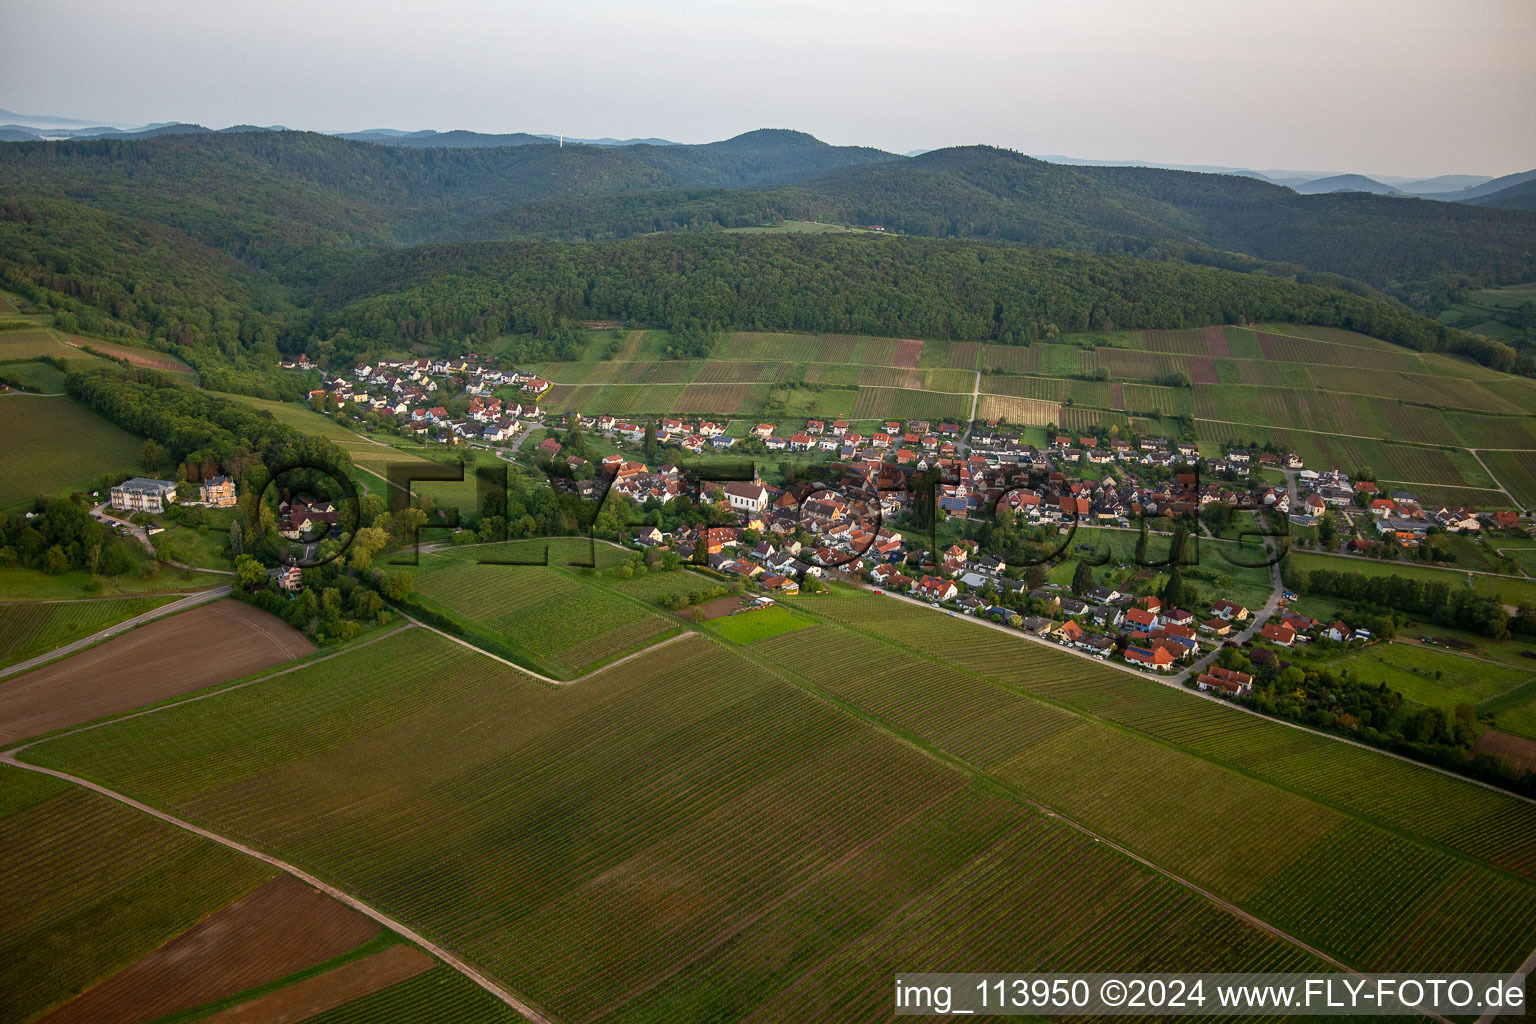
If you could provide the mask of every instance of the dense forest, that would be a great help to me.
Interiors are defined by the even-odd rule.
[[[704,146],[517,146],[448,148],[379,145],[304,132],[183,132],[139,139],[0,144],[0,283],[80,333],[136,339],[183,357],[216,389],[290,398],[303,382],[271,371],[281,353],[348,356],[402,340],[429,342],[525,331],[530,355],[558,355],[572,320],[599,315],[706,335],[722,328],[866,332],[1024,344],[1065,332],[1123,327],[1181,327],[1251,318],[1316,322],[1359,330],[1415,348],[1462,352],[1496,368],[1532,373],[1529,356],[1413,315],[1470,286],[1536,278],[1536,213],[1364,195],[1305,196],[1249,178],[1136,168],[1067,167],[984,146],[940,150],[909,159],[858,147],[834,147],[797,132],[763,131]],[[884,225],[888,236],[726,235],[725,228],[780,225],[787,218]]]
[[[1172,328],[1267,319],[1347,327],[1420,350],[1453,349],[1463,342],[1455,331],[1388,303],[1284,279],[1167,262],[1003,246],[843,235],[692,235],[576,245],[553,243],[490,243],[419,247],[384,257],[336,281],[325,293],[327,333],[346,332],[353,339],[418,341],[469,334],[489,338],[507,331],[543,335],[556,331],[562,320],[599,316],[663,325],[685,322],[753,330],[811,331],[982,340],[1021,345],[1071,332],[1128,328]]]

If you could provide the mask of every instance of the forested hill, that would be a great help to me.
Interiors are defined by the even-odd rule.
[[[79,200],[97,208],[174,227],[199,240],[265,265],[280,266],[292,246],[390,246],[459,237],[459,228],[498,210],[539,199],[608,195],[667,188],[735,188],[792,183],[844,164],[900,159],[874,149],[830,146],[801,133],[764,130],[706,146],[582,146],[524,145],[487,148],[400,148],[297,132],[199,133],[144,139],[0,144],[0,196],[35,195]]]
[[[804,133],[766,129],[702,146],[587,146],[523,145],[477,148],[407,148],[294,132],[177,134],[153,139],[0,144],[0,195],[71,198],[103,210],[172,227],[291,282],[317,280],[314,249],[394,246],[452,240],[546,237],[593,240],[663,231],[770,225],[789,219],[817,219],[930,237],[981,239],[1213,263],[1225,252],[1350,277],[1424,308],[1455,278],[1489,285],[1536,279],[1536,212],[1360,194],[1305,195],[1249,177],[1130,167],[1065,166],[986,146],[953,147],[908,159],[866,148],[829,146]]]
[[[1214,252],[1230,252],[1348,277],[1425,307],[1449,280],[1464,276],[1487,285],[1536,279],[1536,215],[1426,200],[1355,194],[1301,196],[1287,188],[1247,177],[1138,167],[1094,167],[1051,164],[1004,150],[977,146],[934,151],[909,160],[839,168],[790,187],[735,193],[717,190],[553,199],[504,210],[469,230],[477,238],[516,237],[612,238],[655,231],[763,226],[786,220],[817,219],[935,237],[974,238],[1212,262]]]
[[[527,357],[554,357],[566,321],[592,317],[618,318],[688,331],[726,328],[970,339],[1022,345],[1068,332],[1130,328],[1174,328],[1255,320],[1281,320],[1345,327],[1419,349],[1457,350],[1465,336],[1408,311],[1376,300],[1272,277],[1140,259],[922,239],[816,235],[710,235],[578,244],[547,242],[458,244],[420,247],[383,257],[326,289],[323,353],[335,357],[363,354],[371,343],[486,341],[508,331],[533,335]]]
[[[1305,196],[1250,178],[1133,168],[1066,167],[987,147],[962,147],[905,159],[875,150],[829,146],[805,134],[770,129],[703,146],[408,148],[295,132],[180,133],[150,139],[0,143],[0,284],[66,314],[73,330],[135,337],[173,349],[223,390],[271,391],[276,353],[348,351],[370,340],[482,335],[494,327],[552,335],[565,317],[612,316],[666,326],[839,330],[1026,342],[1049,333],[1104,325],[1178,327],[1253,317],[1335,324],[1421,348],[1463,351],[1494,367],[1530,372],[1529,356],[1443,328],[1380,299],[1380,288],[1422,308],[1465,283],[1536,279],[1536,213],[1372,196]],[[732,238],[720,228],[776,224],[787,217],[829,220],[948,240]],[[506,239],[613,240],[655,232],[662,237],[616,244],[504,246]]]

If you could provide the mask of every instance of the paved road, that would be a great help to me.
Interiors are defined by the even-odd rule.
[[[129,521],[116,516],[109,511],[110,506],[109,502],[102,502],[93,507],[92,513],[98,520],[118,525],[126,528],[126,533],[138,541],[147,552],[163,563],[174,567],[192,571],[232,577],[236,575],[235,571],[196,566],[160,557],[153,544],[146,530]]]
[[[965,432],[956,448],[957,455],[963,457],[968,453],[968,440],[974,428],[979,399],[979,390],[982,374],[977,370],[975,377],[975,382],[971,394],[972,402]]]
[[[15,675],[64,656],[156,619],[181,612],[228,595],[231,589],[227,584],[210,590],[200,591],[174,602],[169,603],[108,627],[98,632],[23,662],[4,668],[0,668],[0,679]]]

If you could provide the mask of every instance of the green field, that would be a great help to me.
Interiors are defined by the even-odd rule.
[[[776,605],[765,608],[753,609],[708,621],[708,628],[717,635],[735,644],[745,645],[813,626],[815,621],[802,613],[781,605]]]
[[[0,1020],[28,1020],[124,967],[274,875],[273,868],[76,786],[8,766],[0,769],[0,906]]]
[[[1508,667],[1442,649],[1401,642],[1386,642],[1355,649],[1329,661],[1334,668],[1347,670],[1357,679],[1370,683],[1383,683],[1418,704],[1450,710],[1460,703],[1479,704],[1519,687],[1536,676],[1536,662],[1530,662],[1530,668]]]
[[[807,1020],[848,958],[879,955],[879,973],[922,950],[959,966],[1000,947],[1051,961],[1123,963],[1129,941],[1156,965],[1299,961],[1298,951],[1204,916],[1210,905],[1059,824],[1032,814],[1018,798],[1040,802],[1364,970],[1513,966],[1536,942],[1536,808],[1426,769],[1269,721],[967,621],[841,587],[831,594],[781,603],[812,624],[736,648],[693,636],[568,689],[546,688],[424,630],[410,630],[326,662],[225,694],[42,744],[27,756],[111,783],[283,851],[473,959],[522,994],[567,1018],[694,1016],[705,1004],[775,1019]],[[1071,926],[1040,907],[1071,908],[1092,888],[1113,904],[1116,929]],[[1178,921],[1199,947],[1146,942]],[[441,758],[421,758],[417,750],[436,735],[452,736]],[[1380,912],[1339,914],[1341,893]],[[738,935],[698,955],[705,935]],[[971,917],[942,910],[964,893]],[[1206,927],[1239,930],[1212,944]],[[975,920],[977,899],[1000,915]]]
[[[549,689],[423,630],[410,630],[337,659],[225,694],[50,742],[27,755],[112,783],[278,850],[416,926],[562,1019],[651,1019],[876,1020],[889,1015],[889,976],[905,962],[957,968],[1004,957],[1018,966],[1305,970],[1316,961],[1119,854],[892,736],[882,726],[835,709],[717,643],[692,638],[574,688]],[[419,747],[434,736],[451,737],[441,756],[422,757]]]
[[[13,394],[0,396],[0,436],[6,440],[0,447],[0,509],[9,509],[27,503],[39,495],[52,497],[74,490],[87,490],[99,486],[105,475],[138,472],[143,442],[69,398]]]
[[[618,595],[561,568],[478,564],[475,559],[495,556],[484,549],[464,549],[443,554],[423,556],[411,605],[447,615],[473,639],[488,641],[493,650],[534,669],[559,678],[575,677],[640,647],[644,647],[678,631],[677,622],[646,609],[642,603]]]
[[[0,667],[26,660],[93,634],[109,626],[141,614],[175,599],[168,596],[38,604],[0,603]]]
[[[1309,570],[1322,569],[1338,572],[1355,572],[1370,576],[1396,575],[1428,582],[1443,582],[1453,587],[1469,587],[1482,596],[1498,596],[1505,604],[1516,605],[1526,602],[1536,602],[1536,581],[1509,577],[1483,575],[1410,563],[1312,553],[1294,552],[1289,556],[1295,567]]]
[[[903,649],[913,656],[939,659],[1075,712],[1143,733],[1151,738],[1398,831],[1420,836],[1536,878],[1535,808],[1403,762],[1204,701],[1196,701],[1159,683],[1076,658],[1067,663],[1054,650],[957,618],[835,587],[833,596],[796,604]],[[1490,828],[1495,806],[1503,806],[1518,819]],[[964,719],[985,727],[987,715],[965,715]],[[803,632],[785,640],[815,642]],[[915,676],[910,667],[889,670]]]

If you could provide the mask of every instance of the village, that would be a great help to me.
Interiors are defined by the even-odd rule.
[[[1002,513],[1037,537],[1070,536],[1078,528],[1171,535],[1177,523],[1197,537],[1285,536],[1285,545],[1377,559],[1413,559],[1437,538],[1530,530],[1515,512],[1434,505],[1338,468],[1307,467],[1295,453],[1231,446],[1212,457],[1189,441],[1057,431],[1037,447],[1009,424],[891,420],[858,424],[842,419],[749,423],[717,419],[541,413],[537,401],[552,385],[531,372],[485,367],[474,357],[374,361],[310,393],[320,409],[367,411],[392,419],[402,432],[433,443],[501,448],[545,428],[546,436],[523,452],[524,460],[562,467],[560,485],[588,500],[623,497],[657,525],[642,525],[629,539],[635,546],[675,551],[725,576],[743,578],[767,595],[794,595],[811,580],[848,581],[988,622],[1038,640],[1231,697],[1246,694],[1253,680],[1199,667],[1224,645],[1240,640],[1262,644],[1260,658],[1319,638],[1341,643],[1368,641],[1370,630],[1293,612],[1277,571],[1271,573],[1272,607],[1251,609],[1218,588],[1205,588],[1198,607],[1169,606],[1155,588],[1167,577],[1143,572],[1131,586],[1100,583],[1075,588],[982,550],[964,529]],[[735,514],[735,525],[697,525],[662,531],[658,511],[680,497],[701,497],[689,470],[702,456],[798,458],[804,470],[798,483],[755,478],[705,486],[703,498]],[[575,428],[611,451],[590,461],[566,451],[558,435]],[[923,513],[916,498],[931,479],[932,508]],[[448,412],[448,394],[469,396],[458,415]]]

